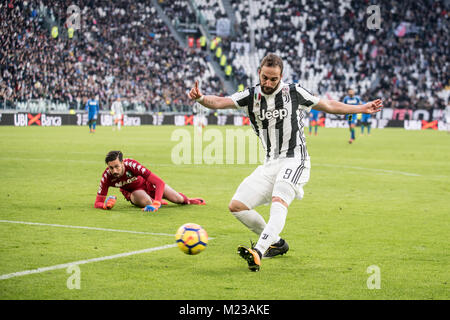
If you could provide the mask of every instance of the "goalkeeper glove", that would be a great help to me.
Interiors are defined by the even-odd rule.
[[[152,201],[154,202],[150,205],[145,206],[142,210],[145,212],[155,212],[160,208],[161,204],[159,201]]]
[[[108,196],[105,201],[103,207],[103,209],[108,210],[113,208],[116,202],[117,198],[116,196]]]

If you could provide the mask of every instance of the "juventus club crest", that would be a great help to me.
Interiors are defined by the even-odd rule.
[[[284,104],[286,104],[290,102],[290,100],[289,87],[284,87],[282,90],[282,95]]]

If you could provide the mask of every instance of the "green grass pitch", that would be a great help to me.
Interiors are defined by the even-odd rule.
[[[252,273],[236,252],[237,246],[258,239],[228,212],[227,206],[238,185],[257,166],[253,164],[219,165],[194,164],[174,165],[171,159],[171,150],[178,142],[170,140],[172,132],[180,127],[124,127],[119,133],[110,127],[98,127],[96,134],[89,134],[87,127],[27,128],[0,127],[0,164],[2,169],[0,191],[0,277],[18,272],[104,257],[175,244],[173,235],[181,224],[192,222],[202,225],[213,238],[205,251],[196,256],[185,255],[176,247],[79,264],[79,289],[68,289],[68,281],[72,274],[64,267],[0,280],[0,299],[190,299],[296,300],[305,299],[449,299],[450,135],[445,132],[392,129],[373,130],[371,136],[358,136],[354,144],[348,145],[349,130],[320,128],[318,136],[306,136],[312,164],[311,178],[305,189],[305,197],[290,206],[282,237],[287,240],[291,248],[287,255],[263,261],[260,273]],[[110,211],[97,210],[93,207],[106,152],[121,149],[125,156],[136,159],[160,176],[173,188],[190,196],[202,196],[207,202],[207,206],[181,206],[172,204],[159,210],[156,214],[142,212],[125,201],[118,189],[110,189],[110,193],[118,196],[116,207]],[[379,267],[379,289],[368,289],[369,266]],[[257,210],[267,219],[270,207],[261,205]],[[80,229],[55,225],[90,227],[100,229]],[[15,223],[10,221],[42,223],[38,225]],[[182,127],[190,132],[194,137],[194,127]],[[126,233],[113,230],[137,231],[143,233]],[[223,131],[232,127],[211,127]]]

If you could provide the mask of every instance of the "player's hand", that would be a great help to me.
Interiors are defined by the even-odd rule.
[[[363,105],[365,110],[364,114],[365,113],[371,114],[374,113],[381,111],[383,108],[383,104],[381,99],[376,99],[378,100],[371,101]]]
[[[155,200],[151,205],[148,205],[143,208],[142,211],[147,212],[156,212],[161,206],[161,202]]]
[[[114,206],[116,202],[117,198],[116,196],[108,196],[105,201],[103,207],[103,209],[108,210],[112,209]]]
[[[198,79],[197,81],[196,79],[194,88],[191,89],[188,95],[190,99],[195,100],[200,99],[203,95],[200,90],[198,86]]]

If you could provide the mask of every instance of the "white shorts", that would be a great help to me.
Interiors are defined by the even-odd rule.
[[[259,166],[255,169],[251,175],[245,178],[238,188],[232,199],[239,201],[251,209],[263,204],[270,203],[272,199],[274,187],[277,182],[286,182],[294,188],[297,199],[302,199],[304,194],[303,187],[309,180],[310,174],[310,158],[303,160],[292,158],[284,158],[275,160]]]

